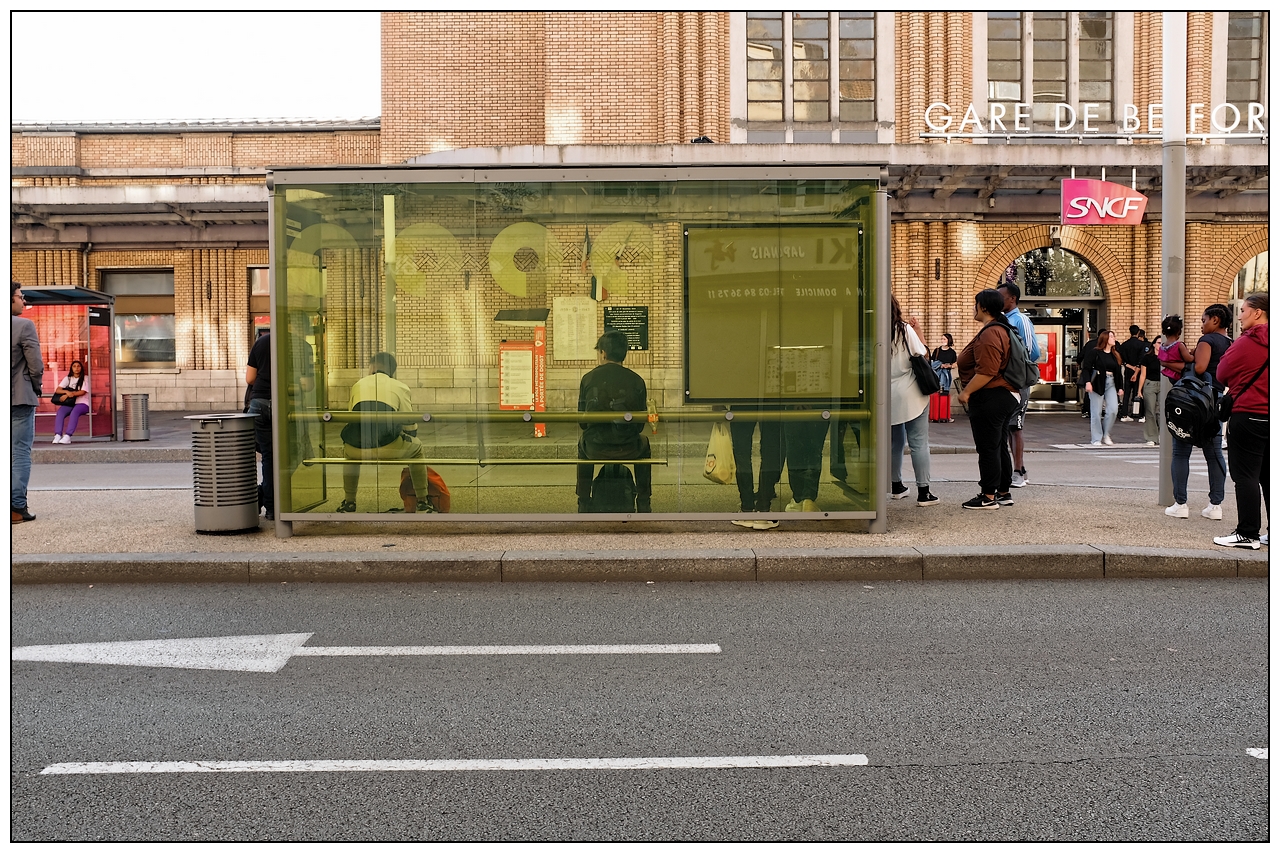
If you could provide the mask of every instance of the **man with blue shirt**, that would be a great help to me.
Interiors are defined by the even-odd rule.
[[[1033,364],[1038,363],[1040,356],[1040,351],[1034,328],[1029,316],[1018,308],[1021,292],[1017,284],[1011,282],[1000,285],[997,289],[1004,298],[1005,315],[1009,322],[1019,334]],[[1020,391],[1020,405],[1011,416],[1008,427],[1009,431],[1009,445],[1014,469],[1011,483],[1011,487],[1023,487],[1028,484],[1023,458],[1024,444],[1023,429],[1026,413],[1028,409],[1031,388],[1028,386]]]

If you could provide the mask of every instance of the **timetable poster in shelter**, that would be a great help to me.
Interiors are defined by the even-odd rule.
[[[856,222],[849,225],[724,226],[688,227],[686,241],[686,399],[692,402],[706,401],[827,400],[860,396],[863,383],[859,342],[864,336],[861,232]]]

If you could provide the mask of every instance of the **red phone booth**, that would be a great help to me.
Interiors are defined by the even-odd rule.
[[[42,395],[36,410],[35,436],[53,436],[57,409],[49,399],[55,388],[67,375],[72,361],[79,360],[85,365],[89,388],[89,411],[80,418],[75,438],[110,440],[115,438],[115,364],[113,307],[114,297],[102,292],[79,287],[56,286],[22,287],[28,307],[23,316],[34,321],[40,341],[44,367]]]

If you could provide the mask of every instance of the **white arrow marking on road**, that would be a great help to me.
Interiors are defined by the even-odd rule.
[[[1247,748],[1246,752],[1251,756],[1263,760],[1268,760],[1269,748]]]
[[[416,771],[421,772],[587,770],[712,769],[862,766],[868,765],[867,756],[858,754],[844,755],[802,755],[768,756],[518,759],[398,760],[209,761],[119,762],[71,762],[55,764],[42,769],[41,775],[160,774],[189,773],[358,772]]]
[[[237,671],[277,672],[294,656],[438,656],[473,655],[718,654],[722,648],[715,644],[530,645],[444,646],[303,647],[312,633],[288,634],[26,646],[13,649],[12,660]]]

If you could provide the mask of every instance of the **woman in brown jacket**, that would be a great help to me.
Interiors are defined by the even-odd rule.
[[[1020,395],[1003,376],[1010,359],[1010,333],[1003,315],[1004,298],[996,289],[985,289],[975,296],[974,320],[983,323],[983,327],[958,356],[957,367],[963,387],[958,400],[967,407],[971,430],[978,455],[980,493],[961,505],[968,509],[994,509],[1013,505],[1010,491],[1013,469],[1008,449],[1008,420],[1020,403]]]

